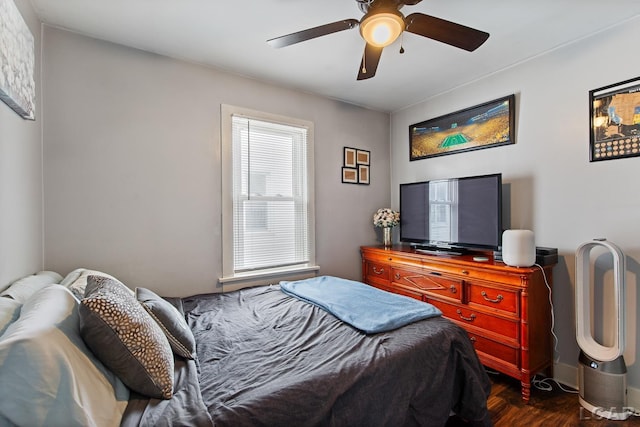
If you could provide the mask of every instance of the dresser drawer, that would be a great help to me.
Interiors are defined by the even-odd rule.
[[[424,293],[428,296],[435,296],[447,298],[457,302],[461,302],[463,298],[463,281],[459,279],[453,279],[434,272],[419,272],[398,268],[392,268],[392,276],[391,280],[397,285]]]
[[[519,291],[502,288],[494,287],[484,284],[472,282],[468,284],[467,292],[469,305],[476,304],[498,310],[515,315],[519,314]]]
[[[514,320],[510,320],[495,316],[475,310],[467,306],[450,304],[445,302],[427,299],[428,302],[436,306],[442,311],[444,316],[463,324],[471,325],[514,339],[518,339],[518,330],[519,322]]]
[[[519,347],[514,347],[485,337],[481,335],[470,332],[467,332],[470,338],[476,351],[489,355],[511,364],[518,366],[519,362],[518,357],[519,351]]]
[[[388,290],[390,292],[406,296],[422,301],[424,301],[424,295],[411,289],[406,289],[402,287],[398,286],[394,283],[389,287],[385,287],[385,290]],[[382,286],[377,286],[382,289]]]
[[[392,293],[406,296],[422,301],[424,300],[423,295],[420,293],[415,292],[398,287],[392,284],[384,283],[381,281],[369,281],[369,285],[379,289],[385,291]]]
[[[366,277],[365,281],[374,283],[378,283],[389,286],[390,285],[391,269],[390,265],[375,262],[367,261],[366,264]]]

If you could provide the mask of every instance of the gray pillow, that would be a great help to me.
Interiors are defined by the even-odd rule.
[[[24,277],[14,282],[0,294],[0,296],[5,296],[14,299],[20,303],[24,303],[35,293],[39,290],[52,284],[57,284],[63,278],[58,273],[49,271],[42,271],[35,274]]]
[[[167,399],[172,398],[173,388],[174,361],[170,345],[162,330],[158,325],[138,302],[135,297],[127,287],[113,278],[92,275],[87,278],[85,295],[80,304],[80,329],[82,337],[88,346],[100,360],[120,378],[131,389],[148,397]]]
[[[135,291],[137,299],[162,329],[169,342],[174,353],[184,358],[191,359],[195,359],[195,339],[191,330],[182,314],[173,305],[150,290],[145,288],[138,287]]]

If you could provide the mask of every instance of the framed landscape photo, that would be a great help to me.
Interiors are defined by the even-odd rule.
[[[589,91],[590,103],[590,162],[640,156],[640,77]]]
[[[410,161],[474,150],[511,144],[515,144],[515,94],[508,96],[418,123],[409,126],[409,137]]]

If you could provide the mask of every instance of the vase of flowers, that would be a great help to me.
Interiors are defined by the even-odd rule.
[[[400,220],[400,213],[389,208],[382,208],[377,210],[373,217],[373,222],[374,226],[382,228],[383,232],[383,245],[386,247],[390,247],[392,243],[392,234],[391,232],[392,228],[398,225]]]

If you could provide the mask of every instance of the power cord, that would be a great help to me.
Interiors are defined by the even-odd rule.
[[[539,390],[548,392],[553,390],[553,386],[549,383],[554,382],[558,388],[563,391],[567,393],[577,394],[580,391],[567,388],[562,384],[556,380],[548,377],[538,378],[538,375],[534,375],[531,381],[531,383],[535,388]],[[501,375],[501,373],[497,371],[485,367],[485,371],[490,375]],[[638,412],[636,416],[640,416],[640,412]]]
[[[552,290],[547,278],[544,268],[539,264],[534,264],[541,270],[544,282],[548,290],[548,297],[551,310],[551,327],[550,331],[553,337],[554,343],[554,353],[558,355],[558,338],[555,332],[555,319],[554,308],[552,298]],[[578,394],[579,390],[568,389],[555,379],[547,377],[540,379],[535,374],[532,380],[532,385],[538,389],[544,391],[552,391],[553,387],[550,383],[552,382],[556,384],[559,389],[567,393],[571,393]],[[559,362],[559,355],[554,361]]]
[[[554,343],[554,354],[558,354],[554,361],[557,362],[559,361],[558,342],[558,338],[554,331],[555,325],[555,319],[554,308],[552,300],[552,291],[551,287],[548,282],[544,269],[541,265],[536,263],[535,265],[541,270],[545,284],[548,290],[548,297],[550,305],[551,311],[551,329],[550,331],[553,337]]]
[[[539,379],[535,374],[531,382],[534,387],[539,390],[546,391],[553,391],[553,385],[549,383],[555,383],[558,388],[564,392],[569,393],[576,394],[580,392],[577,390],[569,389],[556,380],[552,378],[546,377]]]

